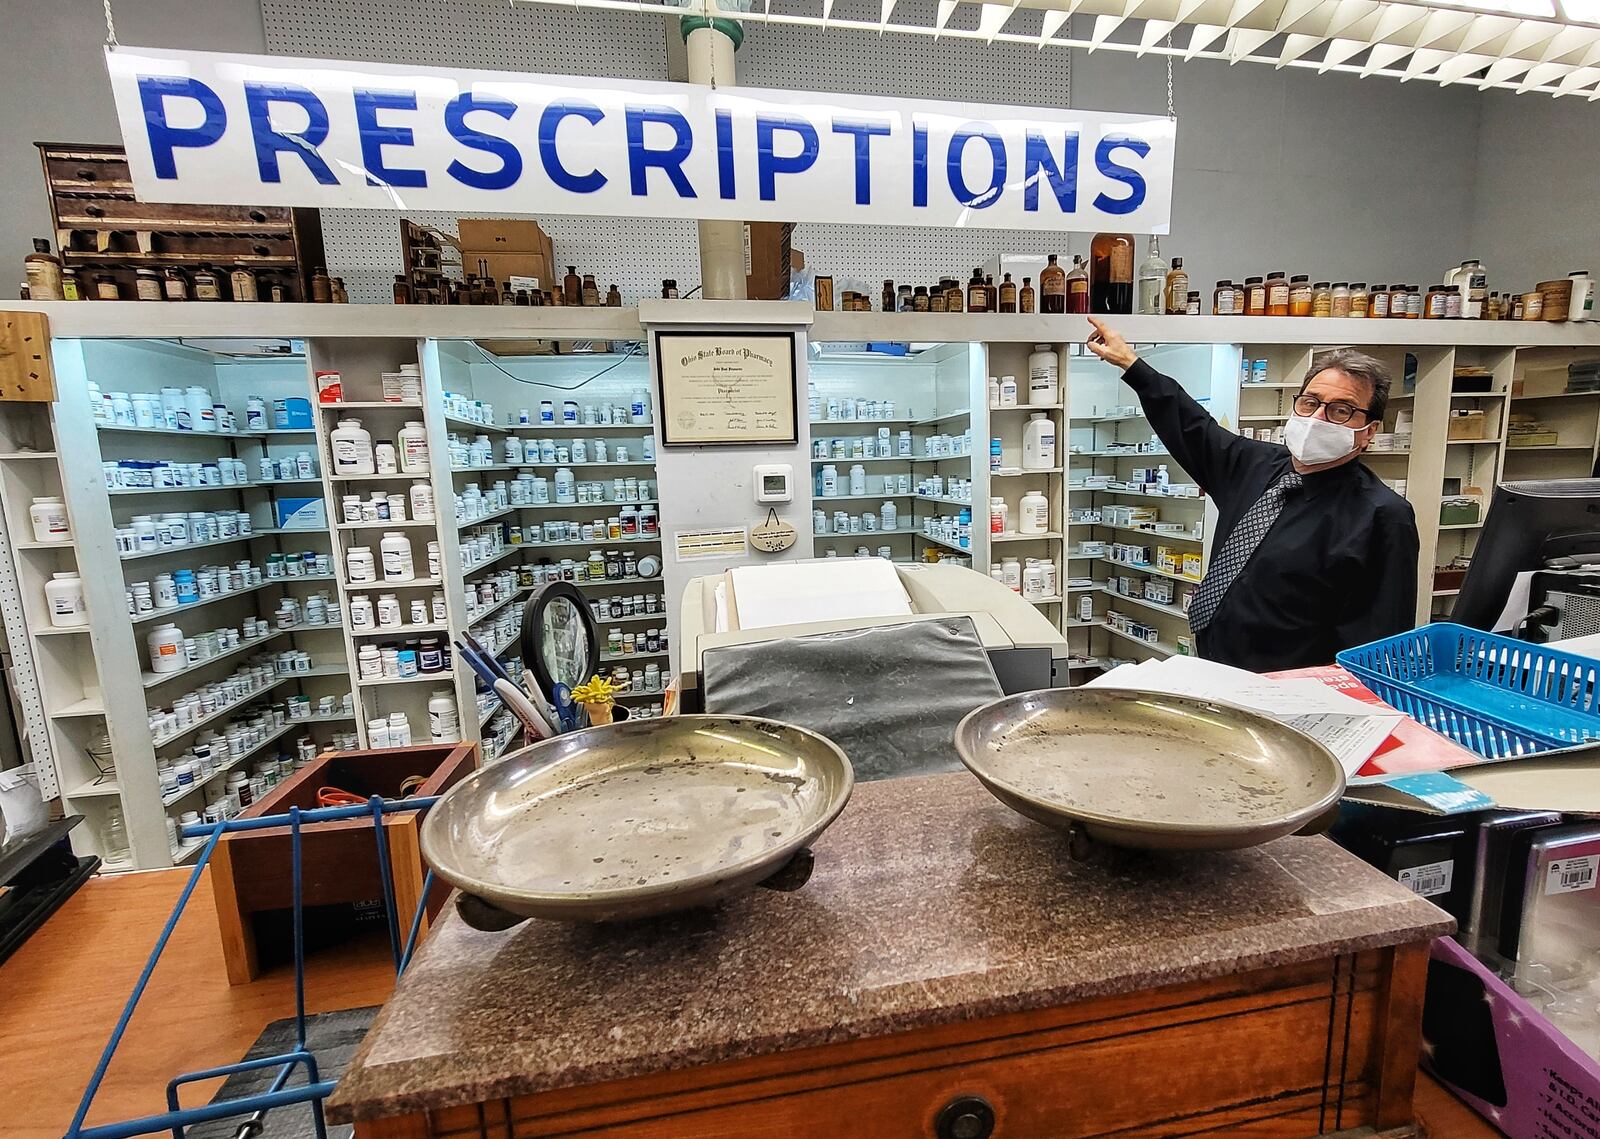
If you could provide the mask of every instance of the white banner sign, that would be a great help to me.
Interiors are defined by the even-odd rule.
[[[1155,116],[667,83],[152,49],[108,48],[108,66],[136,193],[144,201],[852,223],[1047,230],[1168,232],[1175,146],[1174,121]]]

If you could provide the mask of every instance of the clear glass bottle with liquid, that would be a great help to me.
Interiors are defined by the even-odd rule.
[[[115,803],[107,806],[105,820],[101,833],[102,859],[106,864],[117,864],[129,861],[131,855],[126,827],[120,805]]]
[[[1138,269],[1136,294],[1137,300],[1136,311],[1140,314],[1157,315],[1165,311],[1164,299],[1169,265],[1160,255],[1159,240],[1155,235],[1149,239],[1148,256]]]

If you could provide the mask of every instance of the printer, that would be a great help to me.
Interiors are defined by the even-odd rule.
[[[1071,653],[1065,637],[1037,608],[1001,582],[963,566],[941,563],[892,563],[885,560],[833,558],[738,567],[722,574],[692,578],[683,592],[673,653],[683,711],[703,710],[702,671],[705,654],[721,648],[955,617],[968,617],[1002,690],[1007,694],[1065,685]]]

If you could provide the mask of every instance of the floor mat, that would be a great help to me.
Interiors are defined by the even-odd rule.
[[[307,1016],[307,1046],[317,1060],[320,1078],[337,1082],[376,1016],[380,1006],[358,1008]],[[273,1109],[265,1115],[259,1139],[302,1139],[316,1135],[310,1104],[298,1104]],[[242,1059],[247,1060],[277,1055],[293,1050],[296,1039],[295,1019],[291,1017],[269,1023]],[[212,1104],[267,1091],[280,1069],[271,1068],[232,1074],[211,1100]],[[189,1139],[232,1139],[245,1117],[238,1116],[197,1124],[184,1129]],[[328,1126],[329,1139],[346,1139],[353,1130],[348,1126]],[[307,1081],[303,1067],[292,1071],[287,1087],[302,1085]]]

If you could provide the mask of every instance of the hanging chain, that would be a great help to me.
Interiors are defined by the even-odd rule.
[[[108,46],[114,47],[118,46],[118,42],[112,9],[111,0],[103,0],[103,4],[106,27],[106,42]]]
[[[713,92],[717,89],[717,81],[715,67],[719,47],[714,34],[708,39],[708,46],[710,53],[709,71],[710,87]],[[704,0],[702,7],[705,16],[711,24],[711,29],[718,34],[725,34],[716,28],[715,22],[714,7],[710,0]]]
[[[1165,38],[1165,45],[1168,50],[1166,57],[1166,91],[1167,117],[1175,120],[1173,55],[1171,53],[1171,36],[1169,32]]]

